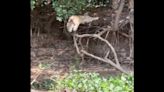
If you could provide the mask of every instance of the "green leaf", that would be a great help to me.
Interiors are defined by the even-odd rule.
[[[62,17],[57,17],[56,19],[61,22],[62,21]]]
[[[112,90],[114,89],[114,85],[112,83],[109,85],[109,89]]]
[[[113,89],[118,92],[122,91],[122,87],[118,86]]]
[[[126,80],[125,76],[121,76],[121,80],[126,81]]]

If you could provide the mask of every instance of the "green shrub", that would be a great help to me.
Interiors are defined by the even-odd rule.
[[[97,73],[85,73],[75,72],[73,73],[72,73],[63,80],[59,80],[57,81],[57,85],[56,89],[62,89],[64,88],[75,89],[79,92],[133,92],[133,85],[134,87],[133,80],[134,82],[133,76],[129,75],[127,75],[123,74],[119,76],[106,78],[102,77]]]
[[[86,4],[86,0],[53,0],[53,7],[56,12],[57,16],[56,17],[57,20],[62,21],[66,19],[71,15],[73,15],[77,13],[83,9],[85,9]]]
[[[43,82],[39,84],[40,83],[34,83],[32,86],[32,88],[42,89],[55,90],[53,91],[60,90],[66,88],[73,90],[74,89],[78,92],[135,92],[133,91],[134,89],[134,79],[132,75],[128,75],[124,74],[116,76],[110,76],[107,78],[105,78],[101,76],[97,73],[84,73],[76,71],[73,72],[69,74],[69,75],[64,78],[66,79],[57,79],[57,78],[53,80],[48,79],[43,81]]]
[[[30,2],[31,6],[31,10],[32,10],[36,7],[35,6],[36,1],[35,0],[31,0]]]
[[[46,79],[41,82],[34,82],[31,86],[32,89],[40,89],[51,90],[55,89],[55,85],[56,85],[54,81],[50,79]]]
[[[72,15],[80,13],[80,11],[84,10],[89,7],[93,7],[98,4],[102,4],[102,2],[107,1],[104,3],[111,1],[109,0],[52,0],[52,4],[54,11],[55,9],[56,15],[56,19],[59,21],[63,21],[67,19],[68,19],[69,16]],[[44,6],[46,1],[48,0],[31,0],[31,10],[32,10],[37,6]]]

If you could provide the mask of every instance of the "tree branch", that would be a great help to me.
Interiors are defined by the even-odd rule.
[[[120,66],[116,52],[112,45],[106,40],[98,35],[96,34],[85,34],[81,35],[75,34],[76,37],[81,37],[79,38],[88,37],[94,37],[99,39],[107,44],[111,49],[114,55],[115,61],[116,59],[116,64]]]
[[[110,64],[115,67],[119,70],[124,73],[125,73],[129,74],[124,70],[118,65],[114,63],[109,59],[104,59],[89,53],[87,51],[83,50],[81,50],[82,53],[86,55],[99,60]]]
[[[74,45],[78,54],[80,54],[80,51],[77,44],[77,39],[74,33],[73,36]]]
[[[117,12],[114,24],[114,31],[117,31],[118,29],[118,27],[119,19],[123,9],[125,0],[121,0],[121,3]]]

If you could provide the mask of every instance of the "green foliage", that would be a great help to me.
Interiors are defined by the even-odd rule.
[[[53,0],[53,7],[56,12],[57,16],[56,19],[60,21],[62,21],[66,19],[71,15],[73,15],[77,13],[83,9],[85,8],[86,2],[85,0]]]
[[[99,74],[95,73],[85,73],[75,72],[73,73],[72,73],[63,80],[59,80],[58,82],[57,89],[69,88],[70,89],[75,89],[79,92],[133,92],[133,85],[134,87],[133,80],[134,82],[133,76],[129,75],[126,75],[124,74],[120,76],[105,78],[101,77]]]
[[[73,72],[69,74],[69,75],[64,78],[66,79],[59,79],[55,78],[52,80],[48,79],[43,81],[42,83],[33,83],[32,88],[42,89],[53,90],[55,91],[58,90],[66,88],[73,90],[74,89],[78,92],[135,92],[133,91],[134,89],[134,77],[131,75],[122,74],[122,75],[111,77],[113,76],[111,76],[107,78],[102,77],[97,73],[84,73],[77,71],[73,71]]]
[[[44,7],[48,1],[49,0],[32,0],[30,1],[31,3],[31,10],[32,10],[37,6],[39,6]]]
[[[54,11],[55,9],[56,15],[56,19],[59,21],[66,21],[64,20],[68,19],[69,16],[80,13],[80,11],[87,9],[85,8],[93,7],[100,4],[103,4],[104,2],[105,1],[105,3],[110,1],[111,0],[52,0],[52,4]],[[32,10],[37,6],[45,6],[45,2],[46,4],[47,0],[31,0],[31,10]]]
[[[34,0],[32,0],[30,1],[31,5],[31,9],[32,11],[35,7],[36,1]]]
[[[103,4],[101,3],[105,0],[53,0],[53,7],[56,12],[57,16],[56,19],[60,21],[62,21],[66,19],[71,15],[77,14],[78,13],[82,10],[85,10],[86,8],[95,6],[97,4]],[[106,0],[107,3],[109,0]]]
[[[54,81],[49,79],[46,79],[41,82],[34,82],[31,86],[32,89],[42,89],[49,90],[53,90],[55,86],[56,85]]]

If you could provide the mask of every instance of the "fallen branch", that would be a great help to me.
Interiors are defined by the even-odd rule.
[[[87,37],[94,37],[99,39],[107,44],[111,49],[114,55],[115,60],[117,65],[121,66],[120,65],[120,63],[119,63],[117,55],[115,49],[113,47],[108,41],[96,34],[85,34],[81,35],[75,34],[75,36],[80,38]]]
[[[115,67],[122,72],[128,74],[125,70],[124,70],[118,65],[114,63],[109,59],[104,59],[89,53],[87,51],[83,50],[81,50],[82,53],[86,55],[99,60],[110,64]]]
[[[121,68],[123,67],[121,67],[117,57],[117,55],[114,48],[113,47],[108,41],[96,34],[85,34],[81,35],[75,34],[75,36],[80,38],[87,37],[94,37],[99,39],[107,44],[111,49],[114,54],[114,57],[116,61],[116,64],[112,62],[113,61],[107,58],[104,59],[89,53],[87,51],[83,50],[81,50],[82,53],[86,55],[94,58],[99,60],[110,64],[115,67],[122,72],[128,74],[128,72],[126,72],[126,71]],[[105,57],[107,57],[106,55]]]

